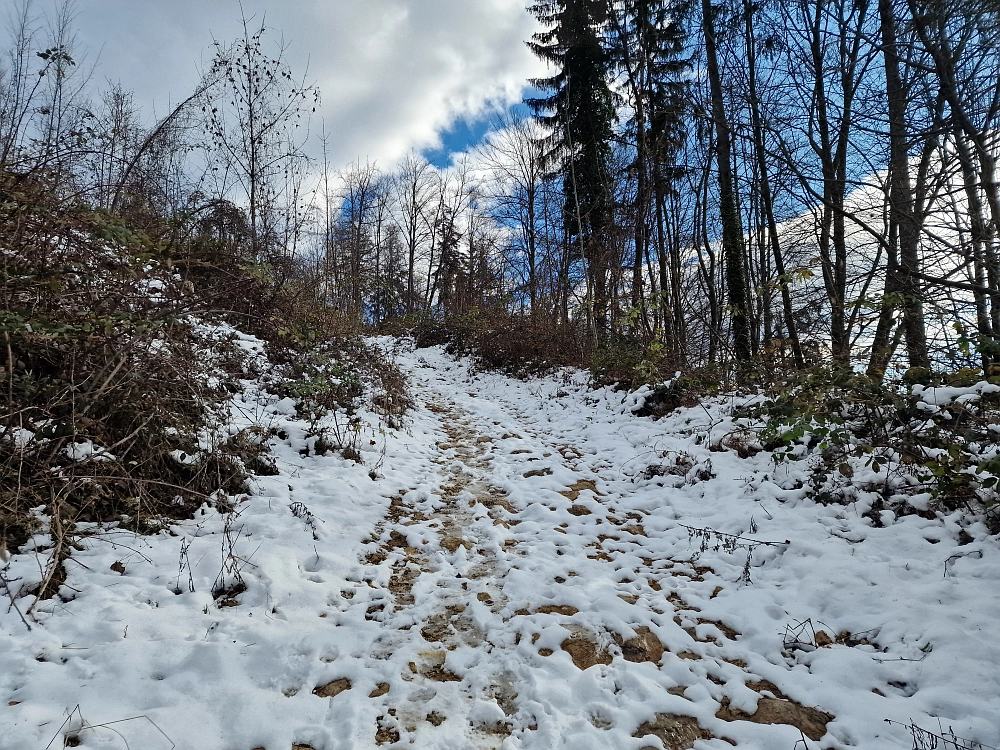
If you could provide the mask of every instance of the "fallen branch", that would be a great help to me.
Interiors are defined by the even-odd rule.
[[[913,750],[969,750],[999,750],[993,747],[985,745],[977,741],[969,740],[958,737],[950,727],[946,733],[942,728],[939,728],[939,734],[923,729],[911,721],[908,725],[888,719],[884,719],[887,724],[904,727],[913,736]]]

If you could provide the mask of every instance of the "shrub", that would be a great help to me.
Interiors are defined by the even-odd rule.
[[[59,200],[54,186],[10,174],[0,176],[0,249],[3,303],[0,318],[4,360],[0,372],[6,409],[0,431],[0,541],[16,548],[37,527],[39,506],[51,520],[52,530],[69,535],[77,523],[127,520],[138,529],[153,517],[183,517],[219,492],[234,494],[245,490],[247,452],[220,440],[206,445],[206,428],[217,418],[215,408],[228,397],[230,376],[221,367],[223,361],[189,318],[189,289],[170,264],[165,244],[130,228],[118,217]]]
[[[808,493],[820,502],[851,502],[865,495],[873,502],[872,518],[877,522],[876,511],[888,507],[904,513],[963,508],[978,512],[995,507],[1000,479],[1000,388],[978,379],[976,372],[920,373],[917,383],[912,372],[899,381],[880,384],[854,372],[813,370],[794,375],[736,414],[745,425],[755,425],[764,448],[773,451],[774,463],[805,462],[809,470]],[[928,506],[916,498],[926,493],[931,498]]]

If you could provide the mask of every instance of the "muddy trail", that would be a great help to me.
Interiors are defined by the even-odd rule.
[[[492,440],[477,433],[471,416],[443,400],[428,401],[427,408],[439,416],[448,441],[437,444],[445,456],[433,460],[440,472],[440,493],[429,503],[414,503],[404,494],[393,498],[385,522],[375,531],[380,545],[366,557],[365,563],[390,566],[387,601],[369,608],[367,616],[384,624],[387,634],[378,645],[387,648],[414,634],[425,642],[416,659],[407,663],[405,695],[390,695],[389,683],[382,683],[370,697],[385,697],[386,712],[379,718],[375,740],[379,744],[394,744],[421,726],[439,727],[447,721],[467,724],[470,747],[498,748],[510,733],[517,708],[512,678],[501,665],[483,665],[475,680],[465,681],[445,667],[447,653],[461,647],[499,649],[473,609],[485,607],[495,614],[504,608],[503,580],[507,571],[506,552],[517,543],[506,538],[501,549],[475,526],[484,516],[501,529],[509,528],[514,511],[504,497],[507,493],[488,482]],[[411,546],[408,540],[417,525],[436,533],[440,549],[447,553],[447,560],[434,564],[421,548],[428,545]],[[502,717],[476,717],[471,709],[478,698],[492,701],[503,710]],[[415,624],[410,611],[418,595],[431,612]]]
[[[914,747],[1000,748],[1000,650],[995,639],[1000,549],[983,525],[962,514],[868,512],[859,504],[818,503],[809,493],[814,463],[783,460],[755,446],[732,394],[652,419],[641,416],[645,395],[595,387],[585,372],[567,371],[516,381],[434,347],[382,340],[406,376],[414,407],[393,427],[363,409],[350,424],[351,454],[319,445],[315,423],[303,419],[294,402],[248,380],[232,406],[232,425],[251,435],[270,434],[276,472],[254,478],[252,491],[149,535],[120,527],[86,527],[57,598],[38,602],[29,623],[22,621],[53,549],[42,533],[0,568],[10,606],[0,607],[0,750],[54,747],[167,750],[726,750],[903,750]],[[853,458],[856,477],[876,472]]]
[[[405,644],[417,647],[402,676],[402,691],[382,682],[371,694],[383,707],[373,731],[376,745],[481,748],[540,746],[579,720],[608,731],[617,721],[601,696],[624,708],[660,690],[672,700],[703,697],[704,688],[736,684],[753,698],[734,705],[723,696],[710,722],[701,717],[693,699],[689,710],[657,711],[630,734],[635,748],[686,750],[699,741],[717,740],[704,747],[737,745],[736,735],[723,729],[732,722],[787,726],[803,739],[820,740],[833,715],[790,699],[775,683],[754,672],[730,650],[741,634],[717,617],[702,616],[700,601],[716,598],[728,585],[690,559],[652,559],[644,553],[644,513],[620,509],[614,491],[602,491],[601,458],[551,436],[533,434],[510,409],[502,421],[472,413],[438,390],[425,388],[418,393],[439,421],[444,438],[436,443],[437,490],[428,497],[415,492],[399,492],[373,535],[365,563],[390,570],[384,596],[369,607],[365,616],[384,626],[373,656],[388,656]],[[572,672],[589,675],[585,687],[573,686],[577,693],[605,693],[580,702],[571,692],[560,701],[539,700],[552,684],[573,682]],[[588,588],[612,588],[615,612],[595,611]],[[540,483],[552,488],[539,503],[523,490]],[[633,672],[645,685],[628,693]],[[671,637],[660,638],[669,622]],[[552,561],[561,572],[552,576]]]

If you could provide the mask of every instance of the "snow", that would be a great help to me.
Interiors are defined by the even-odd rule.
[[[272,441],[280,475],[260,478],[229,514],[209,508],[155,536],[138,536],[123,528],[93,528],[71,560],[62,597],[37,604],[30,633],[13,607],[0,610],[0,750],[60,746],[62,733],[79,730],[80,747],[286,750],[296,743],[329,750],[384,747],[576,750],[659,747],[659,739],[632,735],[665,713],[695,719],[705,733],[688,748],[911,748],[909,724],[1000,747],[1000,661],[997,539],[960,513],[935,518],[886,512],[878,529],[857,505],[819,505],[805,498],[806,468],[790,461],[776,466],[766,451],[744,460],[723,448],[739,398],[717,399],[655,421],[632,415],[645,396],[589,389],[584,374],[569,371],[527,382],[476,371],[438,350],[402,347],[397,351],[417,401],[404,430],[385,430],[373,413],[362,412],[366,466],[333,455],[301,455],[314,442],[289,399],[277,400],[249,379],[233,405],[233,426],[282,429],[289,439]],[[752,715],[764,694],[833,714],[821,740],[806,739],[795,726],[720,719],[724,707]],[[39,535],[3,568],[14,593],[40,581],[46,537]],[[630,661],[622,646],[655,635],[665,651]],[[581,670],[564,645],[590,641],[598,662]],[[936,407],[984,388],[937,390],[923,399]],[[342,678],[351,686],[330,698],[312,693]],[[262,347],[246,336],[239,345],[258,357]],[[820,634],[852,634],[823,645]],[[23,613],[34,599],[28,594],[15,601]]]
[[[64,449],[64,453],[73,461],[83,461],[87,460],[98,461],[111,461],[115,460],[115,456],[102,448],[95,445],[92,441],[84,439],[78,442],[71,443]]]
[[[936,407],[953,403],[970,403],[978,401],[982,395],[1000,392],[1000,385],[993,384],[983,381],[971,386],[964,387],[956,386],[950,386],[926,387],[922,385],[912,385],[912,392],[914,396],[919,396],[922,403],[932,407]],[[932,408],[926,411],[937,411]]]

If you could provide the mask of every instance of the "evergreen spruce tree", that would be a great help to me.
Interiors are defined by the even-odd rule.
[[[602,41],[601,27],[606,20],[606,0],[550,0],[532,5],[529,9],[548,29],[535,34],[528,44],[533,52],[556,69],[553,76],[532,81],[533,85],[548,94],[544,97],[527,99],[526,103],[550,134],[545,140],[543,162],[552,174],[562,177],[564,189],[564,220],[568,242],[580,251],[587,262],[595,332],[599,345],[605,341],[608,329],[608,274],[610,259],[609,233],[613,223],[614,191],[609,165],[615,113],[614,96],[608,84],[609,55]]]
[[[671,298],[675,286],[677,273],[669,272],[677,248],[668,248],[663,228],[666,210],[665,201],[684,171],[677,166],[677,156],[686,135],[685,118],[688,109],[690,60],[686,52],[687,32],[686,23],[691,11],[691,0],[621,0],[610,4],[612,29],[610,51],[613,66],[624,80],[633,113],[630,125],[635,146],[635,158],[632,168],[636,175],[633,274],[633,306],[644,306],[642,295],[644,260],[648,262],[650,244],[656,245],[660,269],[660,310],[664,339],[673,355],[677,357],[682,334],[673,320]],[[650,236],[654,226],[656,237]]]

